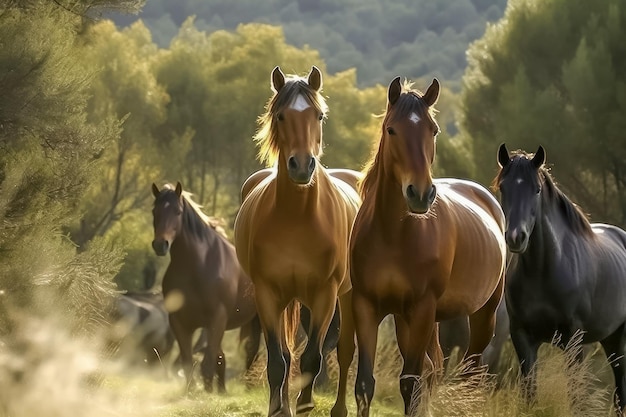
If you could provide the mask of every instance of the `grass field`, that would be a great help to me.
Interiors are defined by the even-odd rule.
[[[0,346],[0,417],[27,417],[78,416],[82,417],[127,416],[175,417],[207,416],[260,417],[266,415],[268,390],[264,372],[264,354],[244,382],[242,358],[236,347],[236,333],[228,332],[225,342],[229,373],[226,395],[208,394],[203,391],[198,381],[186,395],[184,380],[162,365],[148,371],[142,366],[129,367],[118,361],[102,361],[89,342],[77,341],[61,330],[36,326],[24,331],[15,345]],[[601,349],[589,349],[583,364],[573,361],[576,347],[565,353],[549,345],[542,347],[537,372],[537,399],[530,405],[523,398],[517,375],[518,368],[509,343],[501,363],[502,375],[496,378],[483,372],[470,377],[462,375],[463,367],[452,364],[440,382],[434,387],[419,414],[433,417],[474,416],[519,416],[564,417],[568,416],[595,417],[616,415],[612,404],[612,375]],[[382,327],[376,371],[377,386],[371,416],[403,416],[403,407],[398,387],[398,377],[401,362],[389,328]],[[334,392],[316,392],[317,407],[309,416],[327,416],[334,403]],[[348,394],[349,415],[355,415],[355,405],[352,387]],[[337,374],[331,357],[330,375],[332,380]],[[353,388],[354,363],[350,379]]]

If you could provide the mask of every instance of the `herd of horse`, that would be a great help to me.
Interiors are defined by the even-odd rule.
[[[545,164],[547,155],[541,145],[536,153],[509,152],[503,143],[496,154],[499,171],[492,187],[501,194],[500,202],[482,185],[465,179],[431,177],[439,129],[433,113],[441,88],[435,78],[423,94],[397,77],[388,86],[386,107],[375,152],[362,173],[346,169],[328,169],[319,162],[323,151],[322,128],[328,109],[322,94],[322,74],[315,66],[306,77],[287,76],[277,67],[271,72],[271,94],[255,137],[261,161],[272,167],[253,173],[242,186],[241,205],[234,224],[234,246],[220,233],[214,221],[205,215],[180,185],[153,186],[154,252],[171,257],[162,284],[170,328],[179,346],[182,365],[188,382],[192,379],[192,332],[201,327],[207,336],[201,368],[206,390],[211,390],[215,374],[219,391],[224,391],[226,361],[221,346],[225,330],[240,328],[249,367],[257,353],[262,333],[267,350],[268,416],[291,416],[289,378],[298,328],[306,328],[306,344],[299,358],[302,381],[296,401],[295,414],[306,414],[314,408],[313,389],[325,354],[336,348],[339,373],[336,401],[331,411],[331,417],[346,417],[347,375],[358,346],[358,362],[354,392],[359,416],[368,417],[375,390],[374,365],[379,324],[389,314],[394,318],[397,344],[403,361],[399,384],[406,415],[414,415],[425,389],[437,379],[444,357],[442,345],[460,344],[466,359],[477,366],[484,351],[498,350],[509,332],[532,398],[534,391],[534,367],[539,346],[560,334],[563,345],[578,331],[583,331],[583,343],[600,342],[611,362],[615,378],[617,406],[622,410],[626,401],[626,232],[614,226],[590,223],[580,209],[557,187]],[[494,336],[496,325],[506,327]]]

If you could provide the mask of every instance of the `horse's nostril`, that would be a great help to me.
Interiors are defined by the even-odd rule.
[[[409,185],[407,188],[406,192],[407,196],[409,199],[413,199],[415,198],[417,194],[413,185]]]
[[[315,158],[311,158],[309,165],[309,171],[312,172],[315,168],[316,165]]]
[[[429,201],[433,201],[436,195],[436,189],[435,185],[431,185],[431,187],[428,198],[429,198]]]
[[[291,170],[296,170],[298,167],[298,163],[295,157],[293,156],[288,159],[288,168]]]
[[[520,231],[518,238],[518,242],[523,243],[521,242],[525,242],[527,235],[525,231]]]

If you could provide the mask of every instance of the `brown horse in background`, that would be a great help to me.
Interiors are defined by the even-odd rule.
[[[322,125],[327,109],[321,93],[322,79],[320,71],[314,66],[307,78],[286,77],[277,66],[272,73],[272,88],[275,93],[268,103],[266,113],[260,119],[260,129],[256,136],[262,160],[276,168],[255,174],[242,186],[243,202],[235,223],[235,242],[240,262],[255,284],[257,306],[264,333],[268,354],[268,379],[270,387],[269,416],[291,416],[288,393],[288,378],[291,359],[289,348],[297,322],[289,313],[299,310],[290,307],[294,299],[306,305],[311,313],[308,341],[299,365],[305,381],[297,400],[296,413],[307,413],[314,408],[312,393],[313,385],[320,370],[322,343],[328,330],[338,297],[340,310],[340,336],[338,344],[338,357],[340,372],[337,400],[332,412],[333,416],[347,416],[345,401],[347,372],[354,353],[354,331],[352,321],[347,249],[350,231],[360,200],[353,186],[361,175],[357,171],[337,170],[337,176],[332,175],[318,162],[322,152]]]
[[[359,352],[358,372],[355,391],[359,416],[368,416],[375,385],[373,373],[378,327],[382,319],[389,314],[394,314],[398,344],[404,363],[400,378],[400,389],[405,405],[405,415],[412,415],[416,412],[422,390],[424,368],[433,359],[435,368],[440,368],[442,356],[438,341],[438,321],[468,314],[471,331],[468,355],[479,355],[493,337],[496,309],[502,296],[506,253],[504,237],[504,216],[496,199],[478,183],[456,179],[432,179],[431,168],[435,154],[435,138],[439,130],[433,115],[433,106],[439,96],[439,83],[435,79],[423,96],[405,83],[403,90],[399,77],[392,81],[388,89],[388,103],[377,152],[369,164],[361,188],[363,203],[355,221],[350,244],[353,293],[353,308]]]
[[[205,389],[211,392],[214,376],[217,372],[218,392],[225,392],[225,377],[226,361],[221,346],[224,331],[241,327],[241,336],[248,336],[245,347],[246,355],[246,370],[252,363],[260,344],[260,326],[256,312],[253,284],[239,265],[234,247],[218,229],[217,223],[203,213],[178,182],[176,189],[168,184],[161,190],[153,183],[152,188],[155,199],[153,211],[154,223],[154,238],[152,245],[156,255],[165,256],[169,251],[171,259],[162,282],[165,304],[169,312],[170,325],[179,345],[181,359],[188,387],[192,379],[192,335],[197,328],[204,328],[207,342],[201,366]]]

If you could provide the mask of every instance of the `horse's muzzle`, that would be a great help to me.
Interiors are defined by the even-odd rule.
[[[510,230],[505,231],[505,240],[508,247],[511,252],[516,253],[522,253],[526,250],[528,243],[528,233],[522,228],[517,228]]]
[[[412,184],[407,186],[406,193],[406,199],[408,207],[411,212],[415,214],[424,214],[428,212],[434,201],[436,197],[436,189],[435,185],[431,184],[430,188],[427,189],[427,191],[420,195]]]
[[[159,256],[164,256],[168,253],[169,249],[169,242],[166,240],[153,240],[152,245],[154,252]]]
[[[309,156],[305,159],[305,163],[301,163],[295,156],[291,156],[288,161],[288,173],[291,180],[295,183],[299,185],[308,185],[310,182],[314,171],[316,166],[316,162],[315,157]]]

